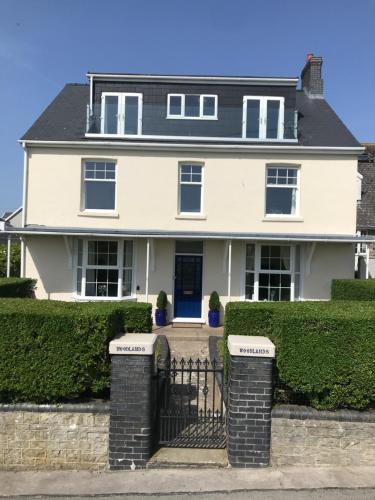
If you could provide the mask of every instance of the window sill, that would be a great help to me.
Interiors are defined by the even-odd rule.
[[[78,216],[83,217],[93,217],[112,218],[119,218],[119,213],[114,211],[96,211],[92,210],[94,211],[84,211],[78,212]]]
[[[202,214],[182,214],[182,213],[175,216],[175,219],[182,220],[205,220],[207,219],[206,215]]]
[[[261,220],[264,222],[304,222],[304,217],[292,216],[283,215],[278,217],[276,216],[266,216]]]
[[[74,294],[73,293],[72,297],[75,301],[80,302],[88,302],[101,301],[101,302],[105,301],[112,302],[133,301],[137,301],[137,297],[135,296],[121,297],[122,298],[114,297],[86,297]]]

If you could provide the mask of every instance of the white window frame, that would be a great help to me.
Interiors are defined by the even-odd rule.
[[[260,141],[258,140],[267,141],[275,141],[284,139],[284,119],[285,99],[284,97],[264,96],[243,96],[243,109],[242,132],[242,137],[247,140]],[[256,138],[250,138],[246,137],[247,123],[247,102],[251,100],[260,101],[259,118],[259,136]],[[280,103],[278,122],[278,131],[277,138],[267,138],[267,117],[268,101],[279,101]]]
[[[290,244],[277,242],[260,242],[262,243],[248,241],[243,244],[242,273],[242,300],[250,302],[259,302],[259,274],[291,274],[290,298],[290,302],[299,301],[303,300],[303,280],[304,276],[303,271],[304,267],[303,266],[304,259],[303,246],[300,244]],[[290,248],[290,270],[265,270],[261,269],[261,246],[281,246]],[[254,290],[253,299],[246,298],[246,247],[249,243],[255,246],[254,271],[250,271],[254,273]],[[295,269],[296,249],[298,245],[300,248],[300,269],[298,273]],[[300,281],[299,294],[299,298],[296,299],[295,294],[296,274],[299,274]]]
[[[143,93],[132,93],[128,92],[124,93],[120,92],[103,92],[101,95],[101,134],[106,135],[120,135],[126,137],[133,137],[137,135],[142,135],[142,121],[143,99]],[[126,97],[138,97],[138,121],[137,134],[125,134],[125,118],[126,108],[125,104],[126,100]],[[106,107],[105,106],[105,98],[108,96],[117,96],[118,98],[117,128],[117,134],[109,133],[104,131]]]
[[[204,199],[203,193],[204,187],[204,163],[184,161],[183,162],[179,162],[178,167],[178,215],[185,216],[202,216],[204,213],[203,203]],[[200,212],[189,212],[181,211],[181,185],[200,185],[201,187],[200,208]],[[197,166],[201,167],[201,182],[191,181],[181,181],[181,174],[182,166]]]
[[[182,119],[218,120],[218,95],[208,94],[168,94],[167,101],[167,119]],[[199,96],[199,116],[185,116],[185,95],[194,95]],[[205,97],[214,98],[215,111],[214,115],[203,115],[203,103]],[[170,109],[170,97],[181,97],[181,114],[177,115],[171,114]]]
[[[121,239],[104,238],[96,237],[92,237],[90,238],[77,238],[75,241],[73,284],[73,296],[76,300],[91,301],[117,301],[136,300],[136,241],[127,238]],[[86,289],[86,273],[87,269],[103,269],[118,270],[117,296],[106,297],[100,296],[89,296],[85,295]],[[117,266],[88,265],[88,241],[109,241],[117,243]],[[122,291],[123,271],[130,268],[124,266],[124,241],[133,241],[132,270],[132,278],[131,295],[125,296],[122,295]],[[78,266],[78,241],[82,240],[82,266]],[[77,288],[78,268],[80,267],[82,271],[81,278],[81,292],[79,295]]]
[[[117,207],[117,162],[112,159],[96,159],[86,158],[82,160],[82,165],[81,172],[82,170],[81,193],[81,212],[88,213],[100,213],[107,214],[116,213]],[[114,209],[90,209],[86,208],[86,182],[115,182],[115,190]],[[86,164],[91,162],[96,163],[113,163],[115,166],[115,175],[114,179],[86,179]]]
[[[264,206],[264,214],[265,218],[271,218],[269,219],[277,218],[281,219],[286,218],[291,218],[291,219],[300,217],[300,173],[301,169],[299,165],[276,163],[278,164],[267,164],[265,171],[265,183]],[[288,214],[267,214],[267,188],[295,188],[295,209],[294,213]],[[268,184],[268,169],[273,169],[277,169],[296,170],[297,174],[297,180],[296,184]]]

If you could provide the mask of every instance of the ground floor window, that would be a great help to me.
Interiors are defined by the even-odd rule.
[[[300,299],[301,250],[299,245],[263,245],[252,243],[246,244],[245,265],[245,299],[249,300],[270,301],[291,301]]]
[[[133,263],[134,259],[133,250],[133,241],[129,240],[92,240],[78,239],[76,247],[76,294],[83,297],[92,298],[102,298],[104,299],[130,297],[133,293]]]

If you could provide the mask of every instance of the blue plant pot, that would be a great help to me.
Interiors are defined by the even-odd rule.
[[[165,326],[167,323],[167,311],[164,309],[156,309],[155,314],[155,321],[157,326]]]
[[[218,311],[209,311],[208,315],[209,325],[211,327],[215,328],[219,326],[220,318],[220,312]]]

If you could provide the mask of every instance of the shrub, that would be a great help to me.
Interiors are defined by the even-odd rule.
[[[342,279],[338,280],[332,280],[331,293],[332,300],[345,300],[364,301],[368,301],[375,300],[375,280],[371,279],[367,280],[357,279]]]
[[[369,302],[317,302],[283,303],[238,303],[227,304],[225,318],[225,339],[230,335],[262,335],[270,338],[276,345],[277,386],[284,391],[293,402],[300,401],[320,409],[352,408],[363,409],[375,403],[375,308]],[[228,363],[228,353],[226,348],[226,364]]]
[[[210,296],[209,301],[209,310],[212,311],[220,311],[220,309],[221,305],[219,296],[217,292],[215,291],[213,291]]]
[[[166,292],[162,290],[162,291],[159,292],[157,299],[157,309],[164,310],[167,308],[167,296]]]
[[[66,302],[22,299],[2,299],[0,305],[0,402],[29,401],[40,403],[64,401],[83,396],[104,396],[109,386],[110,364],[108,350],[108,342],[121,331],[151,331],[151,308],[149,304],[125,303],[70,303]]]
[[[11,246],[10,269],[10,276],[19,276],[20,272],[20,242],[12,240]],[[0,277],[6,277],[7,265],[7,243],[0,243]]]
[[[28,278],[0,278],[0,297],[19,298],[33,298],[36,282],[36,280]]]

